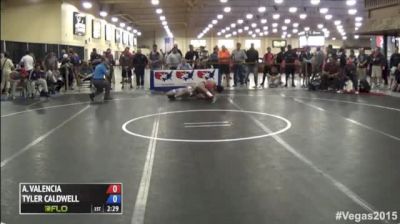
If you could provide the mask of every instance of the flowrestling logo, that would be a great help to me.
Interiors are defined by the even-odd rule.
[[[167,72],[161,71],[159,72],[155,72],[155,79],[159,80],[163,80],[161,81],[166,82],[167,80],[171,80],[172,82],[172,77],[173,71]]]
[[[185,81],[185,82],[189,80],[193,80],[194,72],[194,70],[190,71],[176,71],[176,76],[177,78]]]

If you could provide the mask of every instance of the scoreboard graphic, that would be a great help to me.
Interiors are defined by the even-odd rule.
[[[108,214],[121,215],[123,212],[123,188],[122,183],[92,184],[72,184],[26,183],[20,183],[19,190],[20,195],[19,202],[21,215],[34,214],[101,214]]]

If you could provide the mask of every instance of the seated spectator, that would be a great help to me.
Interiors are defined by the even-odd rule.
[[[57,92],[60,92],[60,89],[64,86],[64,82],[58,70],[48,70],[46,74],[48,89],[49,89],[49,93],[54,94]]]
[[[47,82],[46,79],[46,75],[44,71],[42,71],[40,65],[36,65],[34,70],[30,73],[28,80],[29,80],[28,87],[28,96],[34,97],[34,94],[36,86],[40,86],[42,88],[43,96],[49,97],[48,90]]]
[[[192,68],[192,66],[185,60],[187,59],[182,59],[180,64],[178,65],[177,69],[180,70],[191,70]]]
[[[321,90],[341,90],[343,85],[341,84],[339,63],[338,63],[336,55],[332,55],[327,61],[323,70],[321,78]]]

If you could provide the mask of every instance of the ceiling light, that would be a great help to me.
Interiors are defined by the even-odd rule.
[[[305,27],[304,29],[305,31],[309,31],[310,29],[310,27]]]
[[[158,14],[162,14],[163,10],[161,8],[157,8],[159,9],[156,9],[156,13]]]
[[[212,24],[214,24],[214,25],[218,23],[218,21],[216,20],[212,20]]]
[[[105,11],[100,11],[99,15],[102,17],[105,17],[109,14]]]
[[[275,27],[272,32],[275,33],[279,32],[278,31]]]
[[[298,29],[293,29],[292,33],[293,32],[294,33],[298,33]]]
[[[251,19],[253,18],[253,14],[248,14],[247,13],[246,18],[250,20]]]
[[[260,38],[261,37],[265,35],[263,33],[259,33]]]
[[[336,40],[336,38],[334,37],[332,37],[332,40]]]
[[[163,21],[162,24],[163,25],[167,25],[167,21]]]
[[[326,15],[325,16],[326,21],[327,20],[331,20],[333,16],[330,14]]]
[[[269,27],[268,26],[264,26],[263,29],[264,30],[268,30]]]
[[[337,29],[343,29],[343,25],[339,25],[338,24]]]
[[[299,23],[293,23],[293,27],[296,27],[296,29],[299,25]]]
[[[244,20],[243,22],[243,19],[238,19],[237,22],[239,24],[243,24]]]
[[[209,24],[208,27],[209,28],[211,29],[213,26],[213,24]]]
[[[347,40],[347,36],[343,36],[342,38],[343,40]]]
[[[278,26],[278,23],[273,23],[272,25],[274,28]]]
[[[282,26],[282,30],[287,30],[287,26]]]
[[[356,16],[355,21],[360,22],[364,19],[361,17],[357,17]]]
[[[122,22],[120,23],[120,27],[123,27],[121,28],[125,27],[126,24]]]
[[[237,32],[235,31],[231,34],[236,35],[237,35]]]
[[[361,27],[362,25],[362,23],[360,22],[356,22],[355,25],[357,27]]]
[[[310,1],[312,5],[318,5],[320,2],[320,0],[312,0]]]
[[[257,36],[254,34],[251,36],[254,38]]]
[[[234,24],[233,22],[230,26],[233,28],[237,27],[236,26],[235,22]]]
[[[287,37],[291,38],[289,37],[293,36],[291,34],[287,34]]]
[[[230,27],[226,27],[226,31],[230,31]]]
[[[346,5],[350,6],[354,6],[356,4],[356,0],[347,0],[346,3]]]
[[[274,20],[278,20],[280,18],[280,14],[273,14],[273,18]]]
[[[226,7],[223,9],[225,13],[227,13],[231,12],[231,7]]]
[[[355,27],[355,31],[358,31],[359,29],[359,27]]]
[[[336,26],[341,24],[341,21],[340,20],[336,20],[335,22],[334,20],[334,23]]]
[[[284,39],[286,38],[286,35],[284,34],[282,34],[281,38]]]
[[[160,20],[163,21],[167,20],[166,19],[166,17],[164,16],[160,16]]]
[[[132,29],[132,27],[128,26],[127,29],[129,31],[133,30]]]
[[[289,19],[285,19],[284,22],[286,24],[290,24],[291,20]]]
[[[260,33],[262,31],[258,28],[256,29],[255,30],[256,33]]]
[[[273,1],[277,4],[282,4],[283,2],[283,0],[275,0]]]
[[[270,32],[266,31],[265,30],[264,35],[268,35],[269,33]]]
[[[222,30],[221,33],[226,33],[226,31],[224,30]]]
[[[330,33],[324,33],[324,37],[327,38],[330,36]]]
[[[112,17],[111,20],[113,22],[118,22],[118,18],[116,17]]]
[[[250,27],[246,26],[244,28],[245,31],[249,30],[249,28]]]
[[[304,20],[305,19],[307,18],[307,14],[304,13],[299,15],[300,19]]]
[[[359,35],[354,35],[355,40],[356,39],[359,39]]]
[[[267,19],[261,19],[261,24],[263,24],[267,23]]]
[[[83,8],[88,9],[92,8],[92,4],[93,3],[89,2],[86,1],[82,3]]]
[[[320,29],[321,29],[325,26],[323,24],[319,24],[316,26]]]
[[[294,13],[297,12],[297,8],[295,7],[290,7],[289,10],[290,13]]]
[[[220,15],[217,15],[217,19],[221,19],[219,20],[223,19],[223,15],[222,14],[218,14]]]
[[[243,29],[237,29],[239,30],[236,32],[241,33],[243,32]]]
[[[248,33],[249,35],[253,34],[253,31],[249,31]]]
[[[134,29],[133,32],[134,34],[138,33],[138,30]]]
[[[350,15],[355,15],[357,12],[357,10],[355,9],[349,9],[348,12]]]
[[[159,5],[159,0],[151,0],[151,4],[154,5]]]
[[[227,3],[229,1],[227,0],[220,0],[221,3]]]
[[[322,8],[318,11],[320,11],[320,13],[325,14],[329,11],[328,8]]]
[[[256,23],[252,23],[251,26],[253,28],[257,27],[257,24]]]
[[[266,11],[266,7],[259,7],[258,10],[258,12],[262,13]]]

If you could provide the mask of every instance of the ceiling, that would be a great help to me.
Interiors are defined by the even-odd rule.
[[[284,31],[281,26],[287,26],[287,34],[294,35],[293,30],[293,23],[299,23],[298,32],[304,31],[304,27],[309,27],[313,30],[318,31],[322,31],[317,26],[321,23],[330,33],[330,38],[335,37],[339,39],[343,35],[338,33],[334,20],[340,20],[346,35],[350,37],[355,30],[355,17],[366,17],[363,4],[363,0],[356,0],[356,4],[353,6],[346,5],[346,0],[320,0],[319,5],[312,5],[309,0],[285,0],[280,4],[276,4],[274,0],[228,0],[227,3],[221,3],[220,0],[159,0],[159,5],[152,5],[150,0],[96,0],[100,7],[108,9],[110,15],[117,16],[124,20],[132,22],[132,25],[139,28],[143,33],[156,32],[164,30],[156,10],[157,8],[161,8],[171,31],[175,36],[184,34],[191,37],[206,37],[211,35],[216,36],[220,31],[220,36],[224,36],[240,29],[244,31],[241,35],[248,35],[248,31],[255,32],[258,27],[262,30],[263,26],[268,26],[268,30],[265,29],[269,36],[281,36]],[[212,20],[217,20],[217,24],[206,32],[203,32],[206,27],[211,24]],[[231,25],[232,23],[236,23],[236,27],[222,33],[221,31]],[[278,32],[272,33],[272,23],[277,23]],[[289,7],[298,7],[297,13],[289,13]],[[320,8],[329,8],[328,13],[324,14],[319,13]],[[348,9],[357,9],[358,12],[354,15],[349,15]],[[273,20],[272,15],[279,12],[280,16],[279,20]],[[298,16],[302,13],[306,13],[308,18],[301,20]],[[257,10],[261,6],[266,7],[266,11],[261,13]],[[246,19],[246,15],[250,13],[255,17],[250,20]],[[329,20],[324,19],[326,14],[331,14],[333,19]],[[229,13],[224,12],[224,7],[232,7]],[[237,19],[244,19],[244,24],[237,24]],[[284,19],[291,19],[291,24],[284,24]],[[223,19],[217,19],[217,14],[223,14]],[[261,19],[267,19],[267,23],[261,24]],[[246,26],[250,26],[247,32],[242,29]],[[257,27],[251,28],[251,23],[256,23]]]

